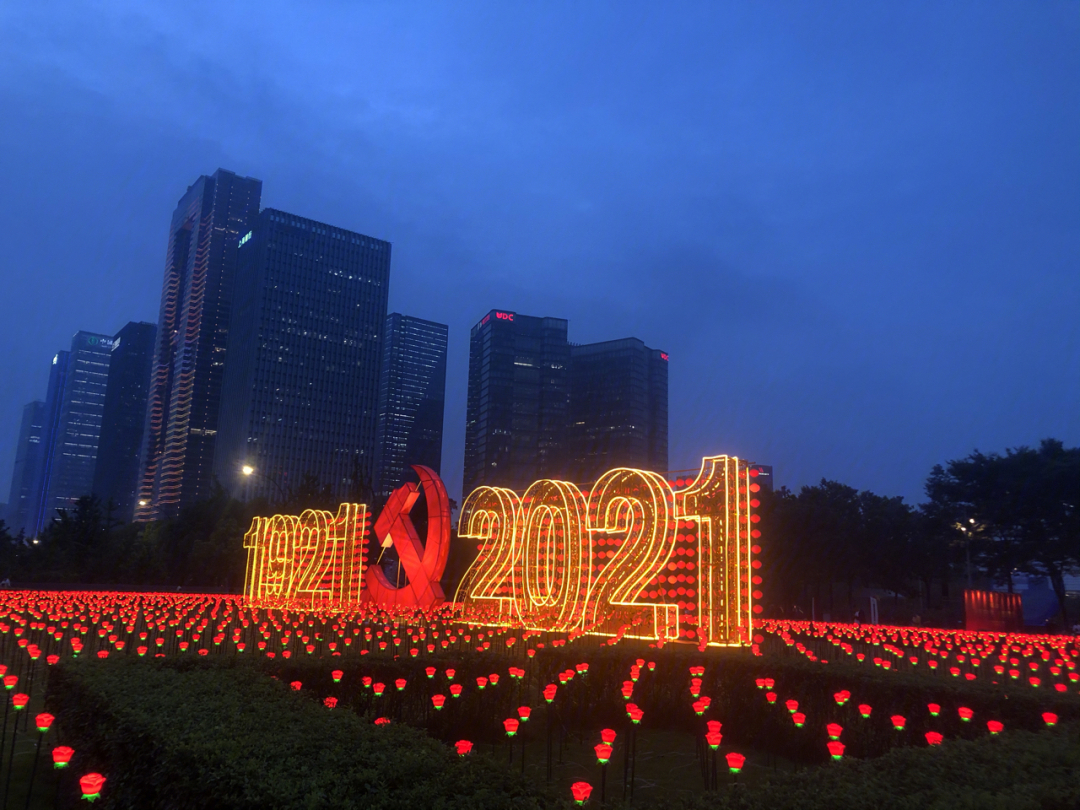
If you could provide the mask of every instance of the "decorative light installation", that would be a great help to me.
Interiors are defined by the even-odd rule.
[[[478,557],[462,579],[454,600],[462,604],[466,618],[504,623],[519,622],[531,630],[582,632],[652,640],[734,645],[750,643],[754,612],[760,612],[756,555],[758,531],[756,470],[733,456],[704,458],[699,476],[671,484],[655,472],[624,468],[608,471],[585,494],[572,482],[539,480],[520,496],[511,490],[487,486],[476,489],[464,500],[459,521],[458,537],[478,543]]]
[[[308,608],[371,601],[381,606],[432,608],[445,600],[439,583],[449,552],[450,522],[449,498],[437,473],[426,467],[414,465],[420,484],[409,483],[395,490],[374,525],[375,533],[384,549],[393,546],[409,581],[404,586],[390,582],[379,566],[367,566],[366,545],[371,516],[366,504],[341,504],[336,515],[323,510],[305,510],[302,514],[254,518],[243,542],[248,554],[244,593],[254,604],[267,600],[293,600]],[[421,543],[408,514],[422,493],[428,510],[426,543]]]

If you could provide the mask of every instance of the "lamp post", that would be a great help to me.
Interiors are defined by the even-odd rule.
[[[241,468],[241,472],[245,477],[250,478],[253,474],[268,481],[274,486],[282,502],[287,501],[287,495],[278,481],[273,477],[256,469],[255,467],[249,464],[244,464]]]

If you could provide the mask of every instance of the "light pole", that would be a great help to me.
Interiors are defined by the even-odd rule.
[[[244,464],[241,468],[241,472],[245,477],[250,478],[253,474],[270,482],[275,488],[282,502],[288,499],[284,490],[276,479],[269,475],[256,470],[256,468],[249,464]]]

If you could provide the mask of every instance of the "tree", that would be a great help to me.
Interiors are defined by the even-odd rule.
[[[1007,449],[1005,455],[974,452],[967,457],[934,467],[926,486],[930,501],[925,510],[940,524],[951,525],[953,538],[961,543],[970,561],[980,566],[997,582],[1006,583],[1012,593],[1014,571],[1048,577],[1058,598],[1063,622],[1068,623],[1065,597],[1064,576],[1080,567],[1080,448],[1066,449],[1059,440],[1045,439],[1037,450],[1025,447]]]

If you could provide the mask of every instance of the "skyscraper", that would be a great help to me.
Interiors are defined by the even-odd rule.
[[[41,461],[41,442],[45,418],[45,402],[35,401],[24,406],[12,476],[8,507],[5,519],[9,529],[13,534],[27,530],[27,523],[33,499],[33,491]]]
[[[70,509],[79,498],[91,494],[107,388],[110,358],[113,341],[111,336],[79,331],[73,338],[70,352],[61,352],[54,358],[45,409],[45,422],[42,435],[42,461],[35,490],[36,501],[32,524],[27,534],[38,535],[57,515],[57,509]]]
[[[130,520],[134,510],[139,472],[140,450],[145,420],[148,391],[157,329],[155,325],[142,322],[129,322],[113,339],[100,439],[93,481],[93,493],[101,499],[104,509],[114,508],[113,515],[121,520]]]
[[[156,350],[154,357],[144,433],[136,519],[145,520],[174,514],[183,506],[209,494],[212,481],[218,413],[228,337],[237,245],[242,235],[249,232],[257,216],[261,197],[261,181],[220,169],[212,176],[201,176],[180,200],[170,223]]]
[[[508,311],[492,310],[471,329],[464,479],[464,493],[484,484],[520,489],[541,478],[567,475],[566,434],[568,413],[570,346],[567,340],[568,322],[564,319],[534,317]]]
[[[448,326],[396,313],[391,313],[386,320],[380,380],[376,443],[378,455],[376,489],[381,498],[386,498],[394,488],[401,484],[410,465],[421,464],[440,473],[445,393]]]
[[[224,382],[215,472],[223,484],[245,496],[281,497],[310,473],[340,497],[371,492],[375,470],[375,437],[383,331],[386,319],[391,249],[390,243],[273,209],[264,209],[239,241],[237,282]],[[240,490],[240,470],[246,465],[254,471]]]
[[[571,347],[571,361],[569,446],[571,450],[571,478],[581,483],[595,480],[606,471],[620,466],[659,471],[666,471],[668,462],[668,354],[648,347],[636,337]]]

